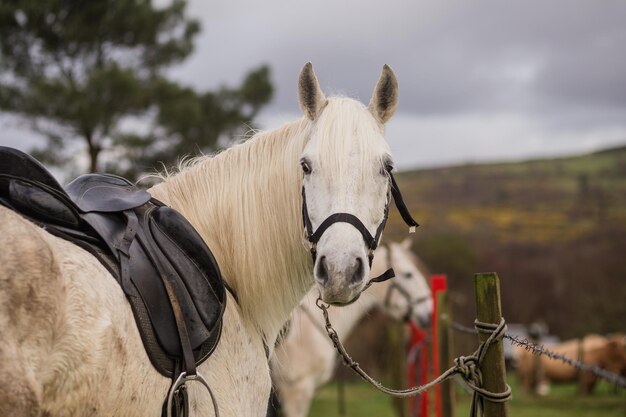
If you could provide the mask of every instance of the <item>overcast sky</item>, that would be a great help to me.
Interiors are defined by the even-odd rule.
[[[296,94],[296,83],[299,70],[305,62],[312,61],[325,93],[347,94],[368,102],[383,64],[387,63],[397,72],[400,88],[400,107],[387,127],[387,137],[400,168],[578,153],[626,143],[626,2],[622,0],[491,1],[477,0],[457,2],[412,0],[363,1],[319,0],[312,1],[234,0],[222,1],[190,0],[189,14],[202,22],[203,31],[198,37],[194,55],[171,73],[178,79],[200,88],[239,83],[247,71],[261,64],[270,64],[276,89],[274,101],[259,118],[262,128],[271,128],[299,116]],[[24,144],[22,133],[4,118],[4,127],[0,132],[0,143]]]

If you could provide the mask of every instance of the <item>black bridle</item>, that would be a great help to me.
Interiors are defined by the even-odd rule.
[[[325,231],[332,225],[336,223],[341,222],[350,224],[358,230],[362,236],[368,249],[368,260],[370,268],[373,262],[374,252],[377,247],[388,217],[390,201],[389,194],[392,196],[396,206],[402,218],[409,227],[412,234],[419,225],[412,217],[405,204],[401,193],[391,172],[388,171],[389,181],[389,189],[382,219],[377,228],[374,237],[360,219],[353,214],[341,212],[332,214],[323,221],[316,230],[314,230],[308,212],[306,201],[306,192],[304,184],[302,188],[302,215],[307,239],[311,244],[310,252],[314,263],[317,257],[317,244]],[[374,282],[380,282],[391,278],[395,276],[392,268],[389,268],[385,273],[370,280],[366,288]]]

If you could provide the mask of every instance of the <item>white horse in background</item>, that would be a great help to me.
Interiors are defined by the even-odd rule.
[[[293,313],[289,330],[284,339],[279,342],[271,362],[272,377],[282,412],[285,417],[307,417],[316,388],[326,383],[332,378],[338,359],[337,353],[324,329],[324,318],[315,303],[318,293],[314,288]],[[423,325],[428,323],[432,314],[433,304],[424,269],[421,263],[410,249],[412,242],[408,239],[400,243],[391,243],[388,247],[382,246],[377,249],[371,272],[374,276],[393,266],[396,278],[375,284],[365,291],[358,301],[349,306],[329,309],[330,319],[343,344],[365,314],[374,308],[378,308],[395,320],[411,319],[419,322]]]
[[[347,223],[334,223],[317,243],[318,260],[314,269],[303,234],[302,213],[302,189],[304,184],[311,223],[316,227],[337,210],[352,213],[373,233],[382,220],[388,202],[390,151],[384,139],[384,123],[393,115],[397,102],[397,81],[391,69],[385,65],[369,107],[347,97],[326,98],[321,91],[311,65],[306,64],[299,77],[299,100],[305,117],[272,131],[256,134],[246,142],[212,157],[200,157],[150,190],[152,195],[185,215],[215,254],[225,281],[238,296],[238,301],[228,294],[221,340],[211,357],[198,367],[213,390],[222,416],[265,416],[271,385],[269,366],[264,345],[272,347],[279,331],[314,282],[326,303],[347,303],[359,295],[369,275],[366,247],[361,233]],[[129,303],[117,282],[91,253],[53,235],[0,205],[0,416],[105,416],[144,417],[161,415],[163,403],[172,381],[153,368],[144,349]],[[207,392],[196,382],[188,386],[191,416],[213,416],[213,405]]]

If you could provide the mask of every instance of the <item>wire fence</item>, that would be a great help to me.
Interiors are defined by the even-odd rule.
[[[545,356],[553,360],[557,360],[567,364],[579,370],[592,373],[598,377],[605,380],[618,387],[622,388],[626,388],[626,378],[608,371],[598,366],[585,363],[581,361],[575,360],[562,354],[551,351],[543,345],[535,343],[526,338],[515,336],[505,333],[503,338],[509,341],[512,345],[521,347],[535,354]],[[473,327],[466,326],[457,322],[451,322],[451,327],[455,330],[465,333],[472,334],[477,334],[477,330]]]

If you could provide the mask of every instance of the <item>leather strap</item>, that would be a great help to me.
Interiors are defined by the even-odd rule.
[[[130,247],[136,235],[139,228],[139,222],[136,213],[132,210],[125,210],[124,214],[127,220],[127,226],[121,242],[116,242],[114,245],[118,252],[120,264],[120,283],[126,295],[131,294],[130,257]]]
[[[395,272],[391,266],[391,264],[389,264],[390,267],[382,274],[376,277],[371,279],[368,286],[372,284],[373,283],[380,283],[395,277]]]
[[[319,240],[324,232],[332,225],[339,222],[349,223],[357,229],[362,235],[367,246],[372,249],[375,249],[377,245],[377,241],[370,233],[364,224],[355,216],[349,213],[334,213],[324,220],[315,232],[308,238],[311,243],[318,243]]]
[[[413,233],[419,225],[412,217],[406,206],[399,188],[392,173],[389,171],[389,175],[391,183],[391,192],[396,206],[406,224],[410,227],[410,233]]]
[[[375,283],[380,283],[395,277],[395,273],[393,269],[389,263],[390,267],[382,274],[369,280],[361,292],[365,291],[368,288]]]

